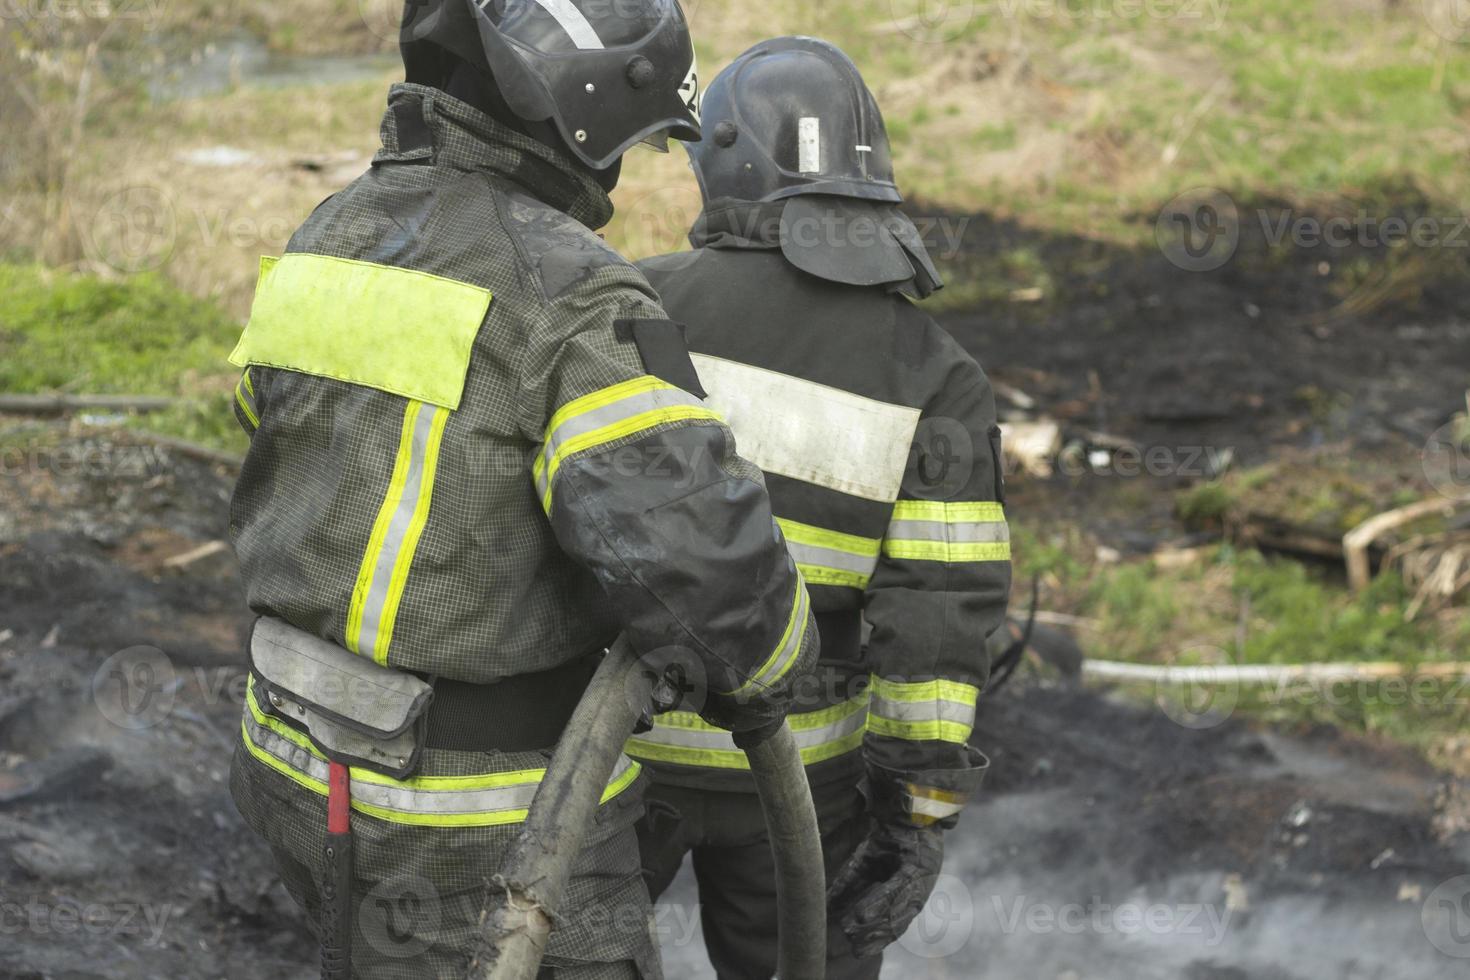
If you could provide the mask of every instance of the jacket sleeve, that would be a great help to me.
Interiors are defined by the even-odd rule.
[[[653,660],[685,665],[687,704],[715,725],[736,730],[756,728],[785,716],[793,681],[814,665],[819,645],[807,591],[775,522],[760,470],[738,456],[730,428],[697,396],[649,373],[635,344],[620,339],[614,325],[621,318],[668,319],[650,295],[625,284],[566,296],[550,307],[521,369],[526,435],[537,443],[530,479],[562,547],[599,579],[636,650]]]
[[[865,750],[876,814],[922,825],[952,826],[967,799],[978,789],[988,763],[969,743],[979,696],[990,676],[986,639],[1003,624],[1010,586],[1010,544],[1004,509],[999,434],[990,384],[977,364],[950,340],[949,366],[940,389],[921,415],[901,490],[866,597],[865,614],[873,628],[868,651],[874,666]]]

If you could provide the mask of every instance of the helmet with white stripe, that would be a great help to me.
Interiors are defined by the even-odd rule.
[[[688,151],[707,199],[728,198],[744,201],[769,201],[804,195],[817,194],[896,203],[902,200],[894,179],[889,140],[881,113],[857,66],[838,47],[816,38],[791,36],[764,41],[745,52],[714,79],[704,97],[704,122],[709,139]]]
[[[412,81],[416,48],[426,43],[446,50],[468,63],[486,65],[510,110],[528,123],[551,122],[572,152],[595,171],[611,167],[629,148],[643,141],[658,145],[668,138],[699,141],[700,84],[690,31],[678,0],[407,0],[400,39]]]

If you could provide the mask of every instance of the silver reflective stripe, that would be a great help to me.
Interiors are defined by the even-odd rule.
[[[600,50],[604,48],[604,44],[587,18],[572,0],[533,0],[554,18],[579,49],[588,50]]]
[[[1010,541],[1008,525],[1004,521],[956,522],[897,520],[890,524],[887,537],[893,540],[915,540],[958,543],[1001,543]]]
[[[680,406],[704,407],[704,403],[696,397],[681,390],[672,388],[660,388],[626,396],[610,404],[567,418],[550,433],[542,453],[544,467],[543,474],[550,472],[553,461],[565,444],[574,439],[649,411]],[[544,480],[538,480],[538,487],[544,496],[545,491]]]
[[[923,816],[932,818],[936,820],[944,819],[959,813],[963,810],[964,804],[943,802],[925,797],[912,796],[912,813],[917,816]]]
[[[862,556],[847,551],[794,542],[788,535],[787,547],[794,560],[800,565],[811,565],[851,572],[866,578],[874,573],[878,560],[877,556]]]
[[[390,785],[359,779],[353,780],[352,791],[354,801],[376,808],[407,814],[432,814],[440,816],[479,815],[528,809],[541,783],[539,774],[534,780],[494,788],[463,790],[437,790],[413,788],[405,784]],[[311,780],[325,784],[328,779],[328,763],[304,747],[293,742],[257,722],[248,710],[244,721],[251,741],[260,749]],[[610,784],[625,774],[634,763],[625,756],[620,756]]]
[[[380,623],[385,610],[394,570],[420,499],[429,443],[437,416],[449,410],[423,403],[419,409],[414,424],[409,465],[401,499],[392,516],[374,567],[370,588],[363,606],[358,653],[377,660]]]
[[[871,713],[877,716],[896,721],[921,723],[931,721],[953,722],[973,728],[977,708],[971,704],[948,700],[906,701],[893,700],[875,694],[871,701]]]
[[[809,595],[804,583],[798,583],[792,629],[779,651],[766,668],[744,685],[740,690],[745,691],[757,686],[768,687],[785,674],[792,660],[798,655],[804,639],[808,623],[809,605]]]

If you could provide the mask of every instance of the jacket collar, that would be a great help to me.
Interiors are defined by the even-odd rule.
[[[770,202],[744,202],[731,199],[717,199],[708,203],[697,219],[689,235],[689,239],[694,248],[733,249],[749,250],[780,249],[782,240],[781,221],[786,202],[782,200]]]
[[[594,229],[604,227],[614,214],[611,199],[590,173],[564,152],[527,137],[440,90],[413,83],[397,83],[390,89],[388,107],[380,127],[382,146],[372,163],[423,161],[460,170],[489,172],[516,182],[540,200]]]

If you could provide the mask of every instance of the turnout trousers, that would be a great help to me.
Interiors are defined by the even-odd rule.
[[[375,782],[360,786],[373,813],[360,811],[355,795],[351,819],[354,842],[352,976],[358,980],[462,980],[477,943],[480,919],[502,857],[517,834],[535,785],[523,781],[545,767],[549,753],[479,753],[426,750],[419,777],[389,786]],[[641,813],[644,778],[633,768],[615,778],[574,869],[540,975],[543,980],[662,980],[648,896],[640,874],[634,825]],[[252,739],[247,717],[245,742],[236,750],[231,777],[232,794],[248,825],[267,842],[286,888],[316,933],[321,923],[320,887],[326,827],[326,797],[296,776],[311,777],[309,764],[297,772],[262,754],[262,745]],[[427,785],[461,798],[507,790],[508,811],[460,814],[437,826],[426,813],[389,812],[375,805]]]
[[[655,902],[674,880],[686,854],[690,854],[699,890],[701,926],[708,952],[719,980],[771,980],[776,970],[778,921],[774,859],[758,797],[752,792],[723,792],[654,783],[647,790],[648,813],[637,829],[645,879]],[[812,788],[829,880],[853,853],[867,834],[869,817],[862,796],[851,781],[839,781]],[[839,928],[831,927],[828,936],[828,980],[877,980],[882,964],[882,955],[856,960]]]

